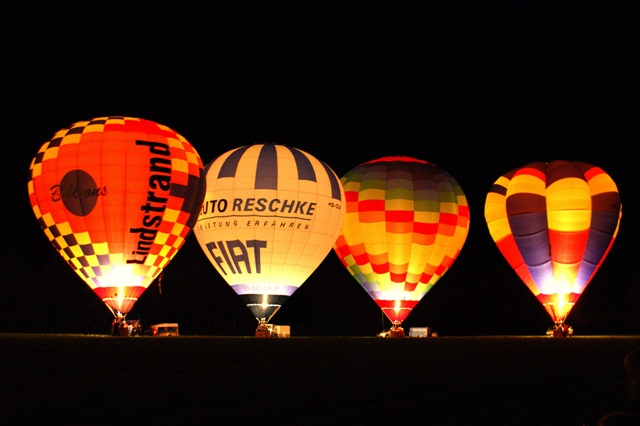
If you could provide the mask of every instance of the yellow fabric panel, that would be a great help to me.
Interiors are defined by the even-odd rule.
[[[414,211],[414,221],[420,223],[438,223],[441,214],[437,211]],[[457,212],[457,207],[455,211]]]
[[[410,211],[414,210],[414,204],[412,200],[404,199],[400,198],[391,199],[385,200],[385,209],[389,211]]]
[[[508,186],[506,196],[508,197],[513,194],[524,193],[531,193],[545,197],[545,182],[536,176],[528,174],[519,174],[514,176]]]
[[[548,218],[548,226],[550,230],[569,232],[584,230],[590,228],[591,216],[591,195],[589,192],[589,188],[585,181],[577,178],[568,178],[557,181],[548,188],[546,197]]]

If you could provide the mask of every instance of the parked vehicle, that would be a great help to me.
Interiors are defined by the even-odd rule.
[[[156,337],[162,337],[179,336],[179,327],[178,323],[160,323],[151,326],[150,331],[151,329],[151,336]]]

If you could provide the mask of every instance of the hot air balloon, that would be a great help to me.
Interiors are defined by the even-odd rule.
[[[206,196],[194,232],[204,252],[220,275],[242,299],[259,322],[255,337],[262,337],[265,326],[282,305],[307,279],[322,262],[335,242],[344,218],[344,192],[337,176],[326,164],[300,149],[278,144],[254,144],[233,149],[219,156],[206,166]]]
[[[567,327],[565,323],[567,316],[605,259],[617,235],[621,216],[621,205],[618,190],[612,178],[600,168],[587,163],[556,160],[548,163],[535,162],[509,172],[498,178],[487,195],[485,205],[485,217],[489,231],[498,248],[513,269],[546,310],[554,322],[554,331],[565,330],[560,334],[566,334]]]
[[[182,246],[194,224],[204,196],[204,166],[194,147],[182,136],[166,126],[141,118],[110,116],[77,122],[55,133],[51,139],[43,144],[31,164],[28,188],[31,205],[42,230],[61,256],[107,306],[115,317],[124,318],[140,296],[163,270]]]
[[[352,169],[342,177],[346,200],[346,213],[342,231],[334,247],[335,252],[350,273],[380,308],[393,325],[390,337],[402,336],[401,324],[425,295],[449,269],[461,251],[469,230],[470,213],[466,197],[457,181],[440,167],[417,158],[393,156],[381,158],[364,163]]]

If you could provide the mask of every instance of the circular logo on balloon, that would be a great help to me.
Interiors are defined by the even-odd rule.
[[[98,197],[106,195],[106,187],[98,187],[95,181],[90,174],[82,170],[73,170],[66,173],[59,184],[52,188],[52,197],[53,201],[57,201],[61,200],[68,211],[77,216],[85,216],[91,213],[97,204]]]

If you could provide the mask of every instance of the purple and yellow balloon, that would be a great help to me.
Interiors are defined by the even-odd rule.
[[[485,217],[489,231],[498,248],[513,269],[546,310],[558,328],[564,323],[569,313],[604,261],[618,233],[622,209],[618,190],[612,178],[600,168],[587,163],[556,160],[548,163],[534,162],[509,172],[499,177],[487,195],[485,205]]]

